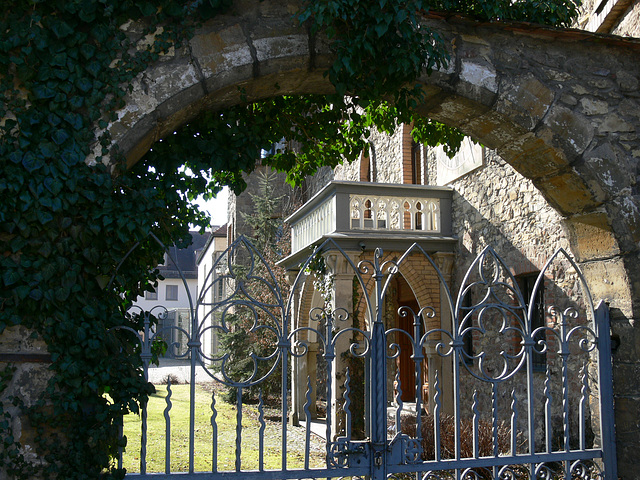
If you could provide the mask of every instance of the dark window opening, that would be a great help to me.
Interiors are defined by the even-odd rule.
[[[546,326],[545,318],[544,295],[544,282],[542,282],[539,287],[535,297],[531,317],[531,332],[540,327]],[[524,314],[526,317],[536,281],[539,275],[539,271],[534,273],[520,275],[516,277],[517,282],[524,299],[526,310]],[[546,352],[540,352],[540,347],[537,342],[546,338],[545,332],[541,331],[533,337],[536,344],[533,349],[532,362],[534,371],[545,371],[547,364]]]
[[[411,155],[411,164],[412,184],[422,184],[421,159],[421,155],[420,146],[421,145],[412,140]]]

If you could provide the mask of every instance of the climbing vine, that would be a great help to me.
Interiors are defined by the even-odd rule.
[[[447,63],[447,54],[437,33],[419,26],[418,12],[444,8],[486,19],[520,19],[566,26],[575,14],[575,5],[568,0],[467,2],[408,0],[316,0],[307,3],[297,18],[310,23],[312,31],[328,34],[337,59],[327,74],[336,88],[336,95],[274,98],[205,114],[159,143],[128,172],[106,129],[124,103],[134,79],[161,56],[184,45],[200,22],[224,12],[233,0],[0,0],[0,153],[0,331],[18,324],[29,328],[46,344],[52,360],[52,379],[42,397],[24,412],[39,433],[33,442],[44,462],[30,463],[20,458],[21,447],[11,436],[4,405],[0,409],[0,467],[10,465],[16,478],[121,478],[125,474],[113,463],[119,447],[117,421],[126,412],[135,412],[153,389],[142,377],[134,336],[114,327],[141,328],[140,318],[126,314],[128,306],[157,281],[159,273],[149,268],[160,263],[163,253],[149,238],[151,232],[166,244],[187,242],[189,223],[204,227],[208,219],[191,202],[197,194],[214,195],[221,185],[230,184],[237,192],[243,188],[242,172],[251,172],[260,151],[284,137],[297,147],[274,154],[266,162],[287,173],[293,182],[318,168],[357,158],[373,125],[389,132],[399,122],[413,121],[415,139],[431,144],[460,144],[460,133],[414,115],[412,108],[422,99],[416,77]],[[0,401],[9,402],[3,389],[10,383],[10,369],[0,377]],[[135,253],[119,264],[136,243]]]

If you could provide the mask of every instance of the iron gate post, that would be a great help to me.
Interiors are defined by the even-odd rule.
[[[598,354],[598,380],[600,399],[600,426],[604,471],[604,479],[609,480],[618,480],[615,435],[614,403],[612,387],[612,368],[610,326],[609,306],[602,300],[595,309],[595,322],[597,330]]]
[[[374,277],[376,292],[376,315],[371,331],[370,379],[370,393],[369,397],[371,405],[369,410],[371,414],[369,419],[370,423],[371,447],[372,451],[370,472],[372,480],[386,480],[387,412],[386,347],[385,327],[383,321],[383,276],[379,262],[383,252],[377,250],[374,256],[375,268]]]

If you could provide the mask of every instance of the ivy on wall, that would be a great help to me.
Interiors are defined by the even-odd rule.
[[[143,381],[133,336],[116,327],[142,328],[140,319],[125,313],[131,302],[153,286],[159,275],[149,268],[160,263],[163,253],[148,237],[151,232],[166,244],[188,241],[188,224],[206,226],[207,218],[190,202],[199,193],[211,196],[225,183],[240,191],[244,185],[241,174],[252,170],[260,151],[284,137],[295,141],[298,151],[286,150],[268,158],[274,168],[287,171],[292,182],[314,172],[319,167],[357,158],[373,125],[390,132],[397,122],[414,121],[416,139],[431,144],[460,144],[459,132],[414,116],[412,109],[421,99],[416,76],[445,64],[448,56],[436,32],[420,28],[417,13],[432,8],[453,10],[487,19],[509,18],[566,25],[575,14],[575,5],[569,1],[546,2],[526,1],[459,2],[410,0],[318,0],[309,2],[298,17],[329,36],[337,57],[328,74],[338,94],[328,97],[281,97],[205,114],[161,142],[128,172],[105,128],[123,102],[134,78],[170,48],[179,48],[195,32],[195,19],[202,22],[228,9],[232,0],[0,0],[0,180],[0,333],[8,326],[25,325],[45,341],[52,358],[53,379],[35,406],[25,411],[39,435],[34,440],[44,462],[32,464],[22,459],[4,412],[0,408],[0,465],[15,478],[122,478],[113,461],[118,449],[117,420],[123,413],[134,412],[154,388]],[[141,244],[118,270],[114,282],[107,288],[107,281],[135,242]],[[10,369],[0,375],[0,394],[11,379]],[[120,26],[134,22],[136,34],[126,33]],[[402,49],[403,55],[388,55]]]

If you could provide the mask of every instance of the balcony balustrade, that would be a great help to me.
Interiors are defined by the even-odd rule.
[[[384,243],[390,241],[400,241],[451,240],[451,209],[452,189],[444,187],[335,181],[330,183],[286,220],[292,227],[292,255],[300,251],[324,238],[333,238],[337,241],[358,240],[357,245],[363,241],[375,238]]]

